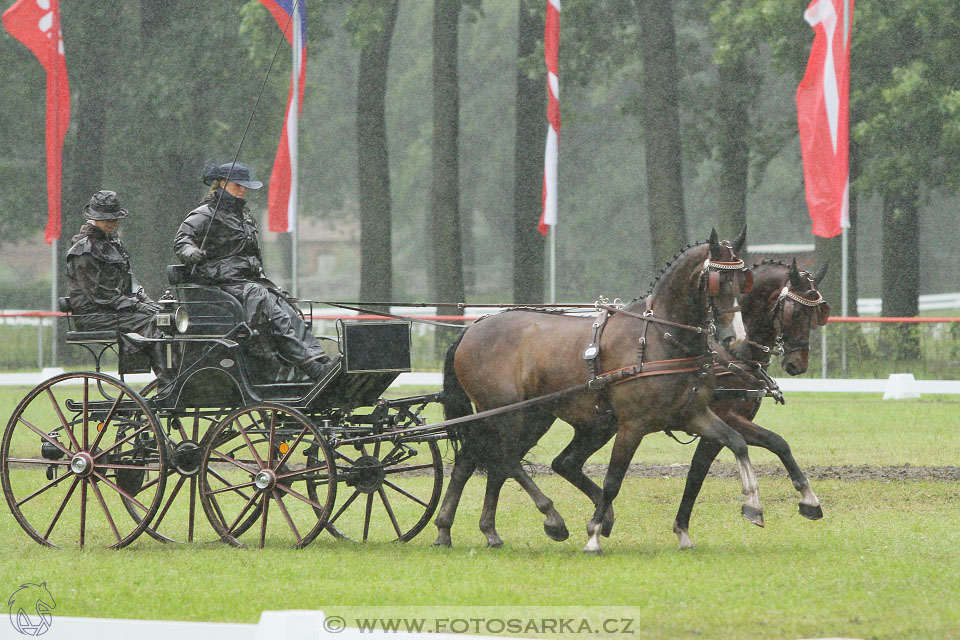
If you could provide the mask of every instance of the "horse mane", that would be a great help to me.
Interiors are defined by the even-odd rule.
[[[708,241],[696,241],[688,244],[679,251],[670,259],[664,265],[650,283],[647,292],[641,296],[633,300],[633,302],[651,295],[655,286],[664,276],[667,272],[674,264],[682,254],[691,249],[708,243]]]

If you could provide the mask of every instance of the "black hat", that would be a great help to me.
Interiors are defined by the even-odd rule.
[[[202,179],[205,184],[209,186],[216,180],[226,180],[234,182],[239,185],[251,189],[260,189],[263,185],[261,181],[257,181],[253,169],[247,165],[242,163],[237,162],[235,163],[226,163],[219,166],[213,166],[209,165],[204,168]]]
[[[90,220],[112,220],[121,219],[127,217],[128,211],[120,207],[120,202],[116,192],[108,190],[101,190],[93,194],[88,204],[83,207],[83,214]]]

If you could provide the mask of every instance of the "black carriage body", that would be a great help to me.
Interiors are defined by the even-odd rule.
[[[280,361],[270,347],[269,338],[259,335],[244,323],[241,306],[235,298],[215,287],[196,285],[178,285],[174,293],[191,320],[185,334],[170,339],[173,347],[180,350],[180,371],[173,389],[157,401],[163,406],[239,406],[262,401],[278,402],[308,413],[348,409],[375,404],[400,373],[410,371],[410,323],[405,321],[339,321],[336,345],[343,357],[338,368],[318,383],[303,378],[294,367]]]

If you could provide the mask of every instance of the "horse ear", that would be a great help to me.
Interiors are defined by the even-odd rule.
[[[747,227],[748,226],[744,225],[741,231],[734,241],[733,243],[733,247],[738,256],[740,256],[742,248],[744,247],[746,238]]]
[[[826,261],[817,271],[813,278],[815,284],[819,286],[819,285],[824,278],[827,272],[829,265],[829,261]]]
[[[719,260],[722,255],[722,251],[717,233],[715,227],[711,232],[709,239],[709,243],[710,253],[711,257]]]
[[[789,279],[792,286],[797,287],[801,285],[800,277],[800,273],[797,265],[796,258],[793,258],[792,262],[788,270]]]

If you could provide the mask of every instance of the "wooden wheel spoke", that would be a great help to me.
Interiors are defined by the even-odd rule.
[[[207,491],[208,495],[214,495],[234,491],[246,499],[246,495],[239,491],[240,488],[250,487],[254,485],[254,481],[252,481],[236,484],[229,484],[225,488]]]
[[[197,476],[190,476],[190,495],[188,517],[188,542],[193,542],[194,530],[196,506],[197,484]]]
[[[373,495],[372,493],[367,495],[367,499],[365,509],[364,523],[363,530],[362,541],[366,542],[368,538],[370,521],[372,517]]]
[[[238,525],[246,514],[250,508],[255,502],[258,495],[257,493],[254,493],[248,500],[244,507],[237,516],[233,523],[227,528],[227,532],[232,532]],[[222,518],[222,511],[221,516]]]
[[[231,484],[230,482],[213,470],[208,468],[207,472],[222,483],[245,499],[249,499],[247,495],[238,489],[236,485]],[[252,485],[252,480],[250,484]]]
[[[81,488],[80,513],[80,520],[79,524],[80,534],[80,538],[79,545],[82,550],[85,542],[86,514],[87,490],[88,481],[83,478]]]
[[[383,471],[385,475],[399,474],[419,470],[432,469],[435,465],[429,463],[418,465],[413,465],[401,467],[392,467]]]
[[[276,467],[278,469],[282,467],[288,460],[292,455],[294,450],[299,444],[302,440],[304,436],[308,434],[308,429],[305,427],[297,436],[292,444],[286,453],[283,457],[278,463]]]
[[[251,474],[256,475],[259,470],[244,464],[235,458],[222,453],[217,450],[212,450],[211,454],[216,454],[222,462],[227,462]]]
[[[322,511],[326,507],[297,492],[282,484],[278,484],[277,488],[294,497]]]
[[[398,538],[402,538],[403,534],[401,530],[391,505],[381,485],[381,487],[377,490],[384,507],[387,512]]]
[[[70,462],[69,460],[63,460],[55,461],[44,459],[22,458],[11,458],[7,458],[8,463],[34,464],[64,466],[69,466]]]
[[[125,393],[122,389],[104,420],[95,440],[93,444],[90,448],[91,451],[96,449],[102,438],[107,433],[107,428],[112,420],[121,400]]]
[[[265,541],[268,517],[268,511],[270,502],[270,498],[268,494],[264,493],[262,503],[262,515],[260,536],[259,543],[259,548],[263,549],[265,545]]]
[[[384,480],[383,484],[389,487],[398,493],[411,500],[428,509],[429,503],[425,502],[416,496],[408,492],[397,485],[391,482]]]
[[[294,478],[318,471],[329,471],[329,467],[325,465],[324,466],[307,468],[282,474],[277,474],[277,480],[281,479]],[[310,478],[317,480],[329,480],[329,472],[326,476],[322,476],[319,478]]]
[[[80,481],[79,477],[73,475],[73,481],[71,485],[53,518],[43,537],[45,539],[49,539],[53,529],[63,512],[77,485]]]
[[[234,419],[233,421],[251,453],[252,453],[255,460],[260,468],[264,467],[263,461],[260,457],[248,435],[246,430],[240,423],[239,419]]]
[[[349,497],[335,514],[328,520],[328,524],[333,524],[349,507],[352,503],[361,493],[359,489],[356,489],[353,494]]]
[[[276,500],[278,507],[287,523],[296,537],[298,543],[302,541],[302,536],[301,536],[280,496],[275,489],[271,493],[272,497]]]
[[[68,449],[57,439],[53,438],[38,428],[22,417],[22,415],[18,415],[17,419],[47,442],[53,445],[66,455],[72,457],[74,453]]]
[[[65,479],[72,476],[74,474],[66,474],[58,477],[44,486],[30,494],[16,503],[17,508],[18,507],[40,494],[58,484]]]
[[[92,473],[100,480],[119,494],[119,495],[138,507],[145,513],[149,513],[149,509],[138,501],[135,497],[127,492],[98,472],[94,469]]]
[[[186,480],[186,476],[181,476],[161,510],[154,521],[152,527],[155,530],[159,529],[160,524],[171,506]]]
[[[94,460],[96,460],[124,444],[141,433],[147,430],[148,426],[142,426],[122,439],[117,441],[107,448],[93,456]],[[102,433],[106,431],[105,427],[101,432]]]
[[[58,402],[53,394],[51,387],[47,387],[45,390],[48,397],[55,410],[56,413],[75,450],[80,450],[80,446],[76,439],[75,435],[69,425]]]
[[[273,410],[271,413],[271,417],[268,435],[268,468],[272,468],[269,464],[273,458],[275,429],[276,425],[277,411]]]
[[[88,440],[89,405],[89,377],[84,376],[83,395],[83,416],[82,425],[83,431],[82,435],[83,439],[83,448],[86,449],[89,443]]]
[[[122,542],[122,537],[119,532],[99,488],[95,482],[91,482],[91,486],[103,511],[112,531],[118,542]]]

